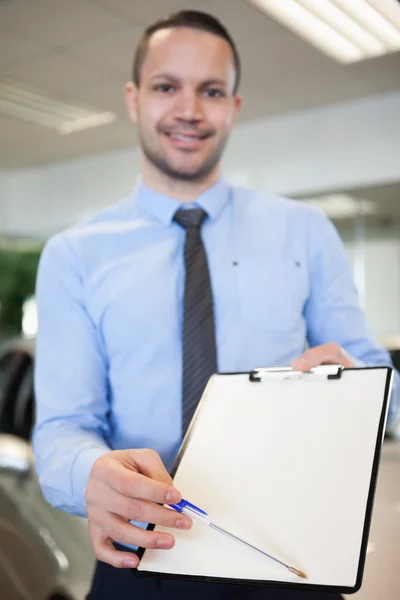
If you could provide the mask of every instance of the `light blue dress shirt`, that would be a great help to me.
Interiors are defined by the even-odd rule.
[[[182,330],[183,313],[185,232],[172,218],[180,203],[150,189],[140,181],[130,196],[91,219],[51,238],[41,256],[37,285],[39,316],[36,369],[37,422],[33,441],[37,468],[44,494],[50,503],[74,514],[86,515],[84,492],[93,462],[110,449],[154,448],[159,454],[170,470],[181,442]],[[357,295],[343,245],[333,225],[321,212],[302,203],[231,186],[223,178],[195,201],[209,214],[201,230],[208,257],[214,299],[219,372],[247,371],[260,366],[288,365],[305,350],[307,342],[312,346],[335,341],[357,359],[368,365],[388,365],[391,359],[371,337]],[[391,412],[398,405],[399,387],[396,375]]]

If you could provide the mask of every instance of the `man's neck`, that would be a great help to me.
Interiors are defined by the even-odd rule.
[[[141,177],[144,184],[148,187],[158,192],[174,199],[180,202],[192,202],[205,192],[217,182],[220,176],[220,170],[219,166],[209,174],[205,179],[198,181],[189,181],[173,179],[164,174],[157,169],[149,165],[144,161],[142,164]]]

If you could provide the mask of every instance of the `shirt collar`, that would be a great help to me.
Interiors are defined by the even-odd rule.
[[[133,194],[140,207],[140,208],[166,225],[170,225],[173,219],[175,212],[185,204],[179,202],[171,197],[158,192],[145,185],[139,177]],[[216,220],[229,200],[230,192],[230,187],[228,183],[224,178],[220,178],[216,183],[197,198],[193,200],[191,204],[195,204],[206,212],[211,220]]]

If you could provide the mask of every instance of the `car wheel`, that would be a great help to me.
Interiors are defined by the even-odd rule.
[[[9,369],[5,375],[1,391],[0,410],[0,432],[15,435],[26,440],[30,440],[34,419],[34,400],[33,377],[33,361],[31,357],[25,353],[15,353]]]

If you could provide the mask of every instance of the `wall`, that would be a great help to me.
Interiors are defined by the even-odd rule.
[[[348,229],[344,230],[337,224],[339,232],[344,242],[350,260],[353,265],[356,284],[359,284],[361,302],[367,314],[372,331],[378,338],[383,339],[393,335],[400,335],[400,232],[398,228],[386,228],[368,225],[366,227],[364,245],[360,247],[361,252],[357,255],[357,250],[353,232]],[[357,268],[357,260],[362,260],[365,268],[364,277],[360,279],[360,274]]]
[[[397,130],[400,119],[400,93],[393,93],[330,106],[249,124],[238,129],[226,156],[226,166],[231,179],[266,191],[272,190],[288,194],[299,194],[315,191],[349,189],[354,187],[371,186],[400,180],[400,137]]]
[[[9,207],[11,203],[11,193],[10,189],[11,175],[10,173],[4,170],[0,169],[0,231],[6,231],[8,227],[9,222],[8,215]]]
[[[139,154],[137,148],[96,156],[85,157],[75,161],[47,166],[42,168],[11,172],[8,188],[8,199],[0,207],[1,233],[24,235],[50,235],[95,212],[117,201],[131,189],[139,169]]]

